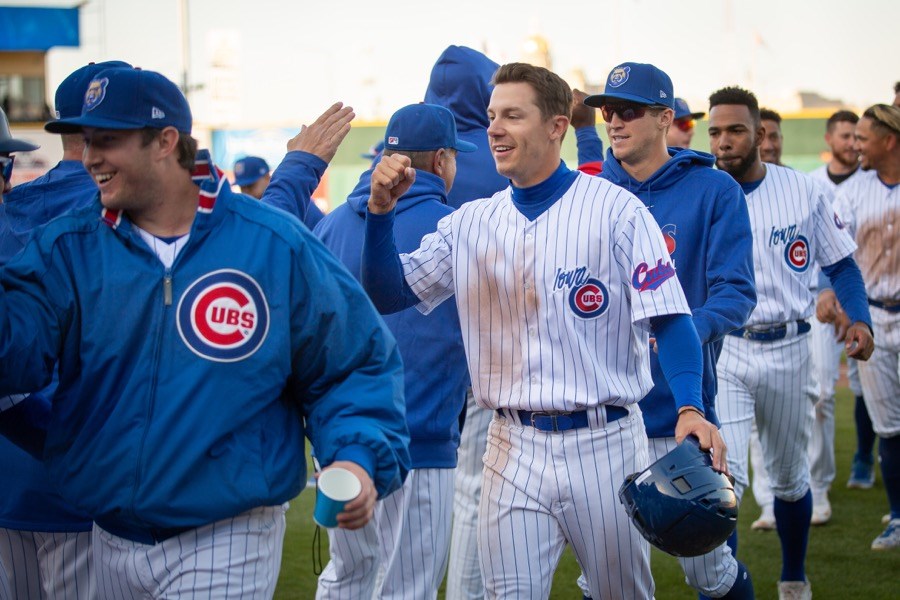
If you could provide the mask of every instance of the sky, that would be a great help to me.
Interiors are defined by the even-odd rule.
[[[740,84],[756,92],[762,103],[789,111],[789,97],[798,90],[811,90],[862,108],[876,102],[891,102],[894,83],[900,79],[900,0],[679,0],[612,0],[592,2],[573,0],[399,0],[391,1],[185,0],[188,8],[188,51],[183,52],[179,0],[87,0],[81,10],[81,48],[56,48],[48,54],[48,95],[70,71],[90,61],[118,59],[162,73],[181,83],[184,54],[188,57],[190,83],[202,86],[188,93],[197,122],[242,128],[291,126],[309,122],[337,99],[355,107],[361,121],[384,121],[396,108],[422,99],[433,62],[449,44],[466,45],[483,51],[498,63],[521,60],[526,39],[537,33],[549,42],[553,70],[569,80],[571,72],[581,69],[589,82],[602,83],[612,66],[625,61],[652,62],[673,78],[676,95],[687,98],[695,110],[704,110],[707,95],[723,85]],[[71,1],[0,0],[0,5],[73,6]]]

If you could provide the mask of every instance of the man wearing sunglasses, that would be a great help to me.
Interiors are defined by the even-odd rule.
[[[687,149],[690,148],[692,138],[694,134],[696,120],[700,119],[706,114],[703,112],[691,112],[689,106],[685,100],[681,98],[675,98],[673,107],[675,112],[674,119],[672,125],[669,129],[666,138],[667,146]]]
[[[677,445],[676,433],[689,421],[705,421],[718,435],[715,409],[716,379],[715,364],[724,334],[741,326],[756,302],[751,253],[752,243],[748,214],[741,189],[730,177],[713,169],[714,158],[708,154],[667,146],[667,131],[671,131],[680,104],[674,100],[673,85],[668,75],[653,65],[627,62],[611,70],[604,93],[586,98],[585,103],[601,110],[610,144],[601,176],[633,193],[645,204],[661,228],[693,315],[692,319],[701,340],[703,357],[702,410],[677,409],[655,352],[650,352],[654,386],[640,403],[650,443],[650,462],[657,460]],[[747,569],[735,559],[731,548],[724,544],[705,556],[679,559],[690,585],[708,597],[751,598],[754,590]],[[687,117],[694,118],[685,104],[680,103]]]
[[[10,131],[8,120],[4,111],[0,107],[0,173],[2,173],[2,186],[0,186],[0,202],[2,202],[4,193],[8,193],[11,189],[10,181],[14,162],[13,152],[27,152],[36,150],[40,147],[20,139],[13,138]]]

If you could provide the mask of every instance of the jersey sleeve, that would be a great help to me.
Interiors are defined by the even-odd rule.
[[[436,231],[423,237],[420,247],[412,253],[399,255],[407,284],[421,301],[416,307],[422,314],[427,314],[454,294],[454,277],[452,261],[453,238],[452,231],[452,214],[444,217],[438,222]]]
[[[855,239],[857,224],[856,213],[853,201],[853,192],[854,188],[852,183],[850,182],[838,188],[834,198],[834,207],[835,215],[839,222],[844,225],[851,237]]]
[[[633,323],[649,330],[649,318],[673,314],[692,314],[678,280],[672,260],[667,250],[662,233],[653,217],[635,198],[630,198],[616,222],[616,258],[622,285],[629,298]]]
[[[857,247],[846,226],[836,212],[828,194],[822,191],[818,185],[814,185],[812,191],[815,197],[814,216],[814,229],[816,241],[816,249],[815,260],[821,266],[831,265],[852,254]]]

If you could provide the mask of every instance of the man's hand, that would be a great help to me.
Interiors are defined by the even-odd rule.
[[[360,481],[362,485],[360,493],[356,498],[346,503],[344,511],[338,514],[336,518],[339,527],[344,529],[353,530],[361,528],[367,524],[374,514],[374,509],[377,498],[377,493],[372,480],[366,471],[357,464],[349,461],[335,461],[322,471],[332,468],[340,467],[352,472]]]
[[[818,295],[816,305],[816,318],[823,323],[833,323],[839,314],[843,313],[841,306],[833,290],[831,289],[824,289]]]
[[[572,117],[570,122],[571,126],[575,129],[588,126],[596,126],[596,109],[584,104],[584,101],[589,95],[577,89],[573,89],[573,98]]]
[[[679,414],[675,429],[676,442],[680,443],[689,435],[697,436],[702,450],[711,450],[712,460],[712,465],[715,470],[728,475],[729,473],[726,458],[726,446],[722,437],[715,425],[705,419],[700,413],[693,410],[683,410]]]
[[[411,166],[411,161],[409,157],[398,154],[384,156],[376,166],[371,177],[370,196],[368,202],[368,210],[374,214],[386,214],[394,209],[398,199],[409,190],[416,178],[415,170]]]
[[[845,347],[847,356],[858,360],[865,361],[869,359],[874,351],[875,347],[874,340],[868,326],[861,322],[855,322],[847,328],[845,343]]]
[[[350,130],[350,122],[356,117],[352,108],[337,102],[329,108],[311,125],[303,125],[299,133],[287,143],[287,151],[304,151],[315,155],[327,163],[333,159],[339,146]]]

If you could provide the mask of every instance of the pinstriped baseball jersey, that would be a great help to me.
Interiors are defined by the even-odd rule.
[[[661,233],[652,216],[632,194],[601,179],[580,174],[559,201],[531,222],[514,207],[509,187],[488,199],[471,202],[439,221],[438,231],[425,237],[419,250],[401,257],[406,280],[421,301],[418,308],[426,313],[455,293],[475,398],[488,409],[507,408],[541,411],[574,411],[604,403],[622,405],[638,402],[652,387],[647,349],[649,317],[670,314],[690,314]]]
[[[835,202],[838,212],[859,245],[855,258],[863,275],[866,289],[870,298],[884,302],[900,302],[900,255],[897,248],[900,235],[900,185],[888,186],[881,182],[876,172],[872,170],[862,173],[843,184],[837,193]]]
[[[789,168],[766,164],[766,176],[758,187],[746,195],[754,240],[754,265],[758,302],[747,322],[748,327],[783,323],[807,318],[813,313],[815,298],[810,289],[815,271],[810,264],[831,265],[848,256],[855,250],[856,246],[838,218],[826,193],[808,176]]]

